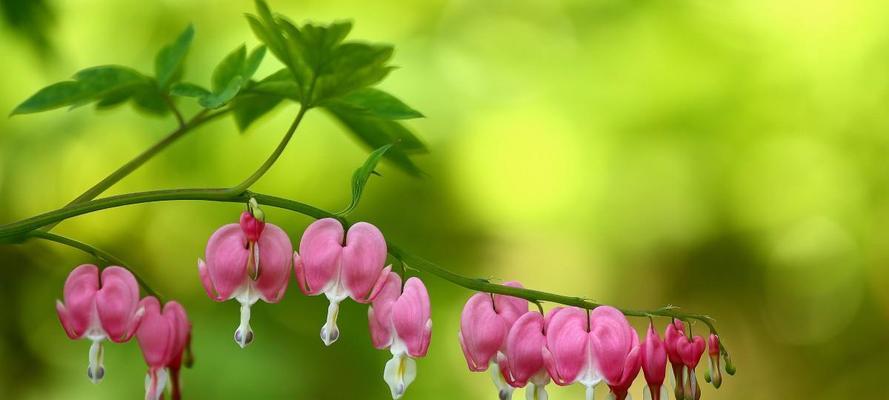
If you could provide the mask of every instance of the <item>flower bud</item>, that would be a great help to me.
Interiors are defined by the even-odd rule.
[[[711,383],[712,383],[715,388],[720,388],[722,381],[720,351],[720,345],[718,336],[714,333],[711,333],[708,339],[708,356],[709,354],[708,372],[706,376],[706,380]]]

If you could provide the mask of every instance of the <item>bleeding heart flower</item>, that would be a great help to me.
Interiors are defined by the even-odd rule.
[[[682,360],[683,366],[683,386],[684,398],[688,400],[692,399],[696,400],[700,399],[701,394],[699,385],[696,378],[695,370],[706,347],[704,339],[698,335],[691,338],[683,336],[676,339],[676,348]]]
[[[650,322],[646,337],[641,346],[642,351],[641,356],[642,368],[647,384],[644,390],[644,398],[652,400],[667,400],[668,396],[667,389],[663,384],[665,379],[667,360],[667,354],[664,342],[660,338],[654,327],[653,322]]]
[[[682,399],[684,395],[683,363],[677,347],[678,339],[685,338],[685,327],[681,320],[674,320],[666,327],[664,339],[664,343],[673,374],[672,382],[674,387],[674,392],[677,399]]]
[[[711,333],[708,339],[708,352],[709,356],[708,373],[705,375],[706,381],[712,383],[715,388],[720,388],[722,381],[722,371],[720,355],[720,344],[718,336],[714,333]]]
[[[389,386],[393,399],[399,399],[416,377],[416,364],[415,359],[426,355],[431,339],[432,322],[430,316],[430,303],[427,290],[419,278],[412,277],[407,280],[402,291],[400,276],[390,271],[386,271],[369,310],[369,325],[374,346],[379,349],[389,348],[393,358],[387,362],[384,371],[384,379]]]
[[[137,333],[137,339],[145,360],[149,368],[146,380],[146,400],[158,400],[162,395],[166,382],[169,376],[173,383],[173,400],[179,400],[180,396],[178,375],[181,365],[183,355],[190,339],[191,326],[184,309],[180,304],[174,301],[167,302],[162,311],[159,301],[154,297],[150,296],[143,299],[140,304],[146,311]]]
[[[93,383],[98,383],[104,376],[102,341],[106,339],[119,343],[130,340],[140,323],[144,310],[139,307],[139,291],[138,284],[132,273],[122,267],[112,266],[104,269],[101,273],[101,281],[98,266],[85,264],[78,266],[69,275],[64,286],[63,301],[57,301],[56,307],[60,321],[70,339],[87,339],[92,342],[89,353],[88,375]]]
[[[545,323],[546,337],[546,346],[543,351],[544,364],[554,382],[560,386],[568,385],[578,382],[586,386],[586,399],[593,399],[594,388],[602,379],[593,351],[589,317],[586,310],[573,307],[559,307],[552,310],[547,314]]]
[[[592,346],[592,351],[600,373],[610,388],[614,398],[618,400],[625,400],[628,396],[628,390],[641,368],[641,351],[637,333],[630,325],[623,313],[613,307],[603,306],[593,310],[590,315],[590,334]]]
[[[249,325],[251,306],[261,299],[268,303],[277,303],[283,296],[288,284],[293,251],[291,243],[286,233],[279,227],[256,218],[249,212],[245,211],[241,216],[239,224],[228,224],[215,231],[208,241],[206,252],[206,262],[199,259],[198,268],[202,283],[209,297],[216,301],[226,301],[235,298],[241,305],[240,324],[234,335],[235,340],[242,348],[251,343],[254,335]]]
[[[297,280],[302,291],[307,295],[325,294],[329,301],[327,319],[321,330],[322,341],[329,346],[339,338],[339,332],[336,322],[340,302],[348,297],[360,303],[370,303],[386,274],[384,269],[387,253],[386,242],[381,232],[373,225],[362,222],[352,225],[346,233],[338,220],[331,218],[324,218],[312,223],[306,230],[300,242],[299,253],[294,253],[294,263]]]
[[[524,314],[528,312],[528,302],[524,299],[497,294],[477,293],[470,297],[463,309],[461,317],[461,329],[457,335],[467,363],[470,370],[475,372],[487,370],[490,364],[492,377],[500,393],[500,398],[504,400],[511,397],[513,389],[505,379],[509,374],[500,367],[509,365],[505,362],[505,348],[507,336],[515,321]],[[521,284],[513,281],[504,283],[504,286],[517,287],[522,288]]]
[[[546,346],[545,325],[544,316],[537,312],[527,312],[514,323],[507,336],[505,358],[509,365],[502,369],[507,372],[508,382],[514,387],[524,387],[528,385],[526,392],[526,398],[530,400],[546,400],[548,396],[545,387],[551,380],[545,367],[543,357],[543,351]]]

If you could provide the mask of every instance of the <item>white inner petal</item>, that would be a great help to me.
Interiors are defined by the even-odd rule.
[[[398,399],[403,396],[408,386],[413,382],[416,377],[416,362],[411,358],[404,355],[394,355],[386,364],[384,371],[384,379],[390,388],[393,399]]]

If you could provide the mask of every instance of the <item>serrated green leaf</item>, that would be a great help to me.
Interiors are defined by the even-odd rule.
[[[246,93],[242,92],[232,100],[231,106],[235,121],[239,131],[244,132],[258,119],[272,110],[284,99],[280,96],[268,95],[257,93]]]
[[[419,176],[423,174],[408,156],[409,154],[426,152],[426,148],[410,131],[397,121],[389,120],[354,112],[349,109],[327,104],[324,108],[345,126],[359,140],[372,148],[378,148],[387,144],[393,143],[394,147],[385,154],[386,158],[391,161],[402,170],[414,176]]]
[[[136,89],[135,87],[128,87],[121,90],[117,90],[104,95],[100,100],[96,102],[95,107],[98,110],[110,109],[123,104],[130,99],[133,94],[135,93]]]
[[[181,75],[183,61],[187,53],[194,36],[194,27],[190,23],[187,28],[180,34],[174,42],[162,48],[155,57],[155,76],[159,87],[165,89]]]
[[[260,81],[255,83],[249,88],[250,92],[288,98],[298,102],[300,101],[299,88],[295,81],[293,80],[291,72],[287,69],[282,69],[272,74]]]
[[[246,46],[242,45],[227,55],[216,67],[213,72],[211,80],[211,88],[214,93],[220,93],[229,86],[231,81],[238,77],[243,79],[242,75],[246,58]]]
[[[379,148],[370,153],[365,162],[353,173],[351,185],[352,193],[352,197],[349,205],[343,210],[336,214],[340,216],[346,216],[352,212],[358,206],[365,187],[371,175],[379,162],[388,150],[389,151],[394,145],[390,143]]]
[[[163,95],[157,86],[146,86],[141,88],[133,94],[133,98],[134,104],[137,109],[150,114],[161,115],[166,115],[170,110]]]
[[[171,86],[170,90],[170,94],[176,96],[190,97],[199,98],[210,95],[212,93],[210,91],[198,85],[190,83],[181,82],[177,82]]]
[[[74,75],[74,80],[56,83],[40,90],[14,109],[10,115],[39,112],[66,106],[79,106],[99,100],[110,93],[132,87],[144,85],[148,82],[147,78],[136,71],[126,67],[111,65],[105,65],[81,70]]]
[[[204,107],[214,109],[222,106],[236,96],[240,89],[242,82],[242,78],[238,75],[228,83],[228,85],[219,92],[210,94],[199,99],[199,103]]]
[[[407,119],[420,118],[425,117],[420,112],[410,107],[397,98],[386,92],[375,88],[363,88],[352,92],[332,101],[332,103],[342,107],[349,108],[355,112],[364,113],[374,116],[386,119]]]

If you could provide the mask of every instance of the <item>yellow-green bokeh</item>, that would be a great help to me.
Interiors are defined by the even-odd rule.
[[[356,38],[395,44],[398,69],[381,85],[428,116],[408,123],[432,151],[416,160],[429,176],[418,181],[385,164],[371,181],[355,217],[378,224],[390,240],[464,275],[522,282],[528,287],[586,297],[630,308],[656,308],[670,303],[715,317],[739,371],[718,390],[705,386],[705,399],[886,397],[889,320],[889,189],[889,6],[880,1],[737,1],[524,0],[280,1],[270,5],[295,20],[354,19]],[[324,348],[317,334],[327,309],[324,298],[306,298],[293,285],[280,305],[258,304],[254,311],[255,344],[241,351],[232,340],[238,306],[209,300],[200,286],[195,265],[212,230],[237,218],[241,205],[185,202],[130,206],[74,218],[59,225],[56,231],[96,245],[126,260],[164,295],[182,301],[194,322],[195,369],[183,372],[185,399],[286,399],[389,398],[381,373],[388,354],[371,348],[366,326],[366,307],[349,302],[340,312],[342,337],[332,348]],[[253,8],[251,1],[49,1],[54,21],[45,32],[51,47],[40,50],[8,20],[0,28],[0,113],[6,113],[33,92],[84,67],[108,63],[129,65],[150,73],[154,52],[191,21],[198,31],[186,67],[186,80],[205,84],[215,63],[240,43],[257,44],[242,15]],[[88,343],[68,341],[52,308],[70,268],[91,258],[52,243],[0,246],[0,399],[117,399],[142,397],[144,365],[136,343],[108,346],[106,381],[94,387],[85,376]],[[58,208],[174,128],[174,120],[143,116],[127,107],[102,113],[85,108],[0,119],[0,224]],[[254,170],[277,143],[297,109],[293,104],[279,108],[241,136],[230,119],[214,122],[188,135],[109,191],[109,195],[148,189],[232,185]],[[350,175],[368,153],[323,113],[312,111],[277,165],[255,186],[257,190],[336,210],[348,203]],[[456,337],[462,305],[470,292],[422,274],[430,289],[435,324],[432,346],[406,399],[496,398],[488,376],[467,371]],[[268,221],[285,227],[295,243],[310,219],[267,207]],[[552,388],[551,399],[581,398],[580,387]],[[273,72],[279,65],[269,56],[258,74]],[[188,115],[198,110],[191,101],[181,102]],[[641,399],[641,377],[631,393]],[[633,320],[641,332],[647,320]]]

